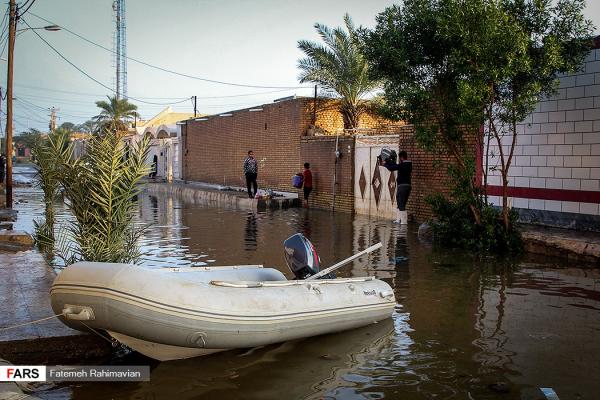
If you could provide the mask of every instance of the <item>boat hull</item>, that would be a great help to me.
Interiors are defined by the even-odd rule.
[[[375,323],[391,316],[395,303],[392,290],[385,282],[370,278],[360,279],[340,279],[313,281],[282,281],[276,272],[247,270],[237,274],[242,278],[256,276],[278,278],[272,281],[216,281],[212,278],[229,277],[224,269],[213,268],[209,271],[182,274],[156,271],[120,264],[104,264],[105,268],[113,270],[114,274],[103,272],[94,280],[94,271],[98,270],[96,263],[80,263],[69,267],[58,276],[51,290],[52,307],[57,314],[66,312],[60,319],[74,329],[85,330],[89,327],[108,331],[112,336],[136,350],[153,358],[161,360],[193,357],[227,349],[252,347],[351,329]]]

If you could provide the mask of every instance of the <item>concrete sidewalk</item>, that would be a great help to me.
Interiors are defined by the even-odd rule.
[[[111,350],[110,344],[96,335],[82,333],[68,328],[56,318],[7,330],[1,329],[54,315],[50,305],[49,291],[55,275],[42,256],[35,250],[16,252],[4,252],[0,253],[0,310],[0,357],[16,364],[80,362],[86,359],[93,359],[108,355]]]
[[[249,199],[244,189],[229,187],[223,187],[196,182],[191,182],[187,183],[179,182],[168,183],[160,182],[146,181],[145,189],[148,193],[158,195],[169,194],[178,196],[185,201],[192,203],[219,207],[224,208],[266,210],[270,209],[274,210],[292,208],[301,206],[301,202],[296,193],[276,191],[281,197],[254,199]]]
[[[600,233],[538,226],[534,225],[522,225],[522,233],[525,249],[528,253],[543,255],[568,261],[570,263],[582,264],[592,266],[600,266]]]

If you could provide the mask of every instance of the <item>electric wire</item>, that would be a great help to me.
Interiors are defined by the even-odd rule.
[[[26,6],[27,2],[22,5],[21,7],[26,7],[26,9],[24,11],[17,14],[17,18],[21,17],[26,14],[33,5],[34,4],[36,0],[31,0],[31,2],[28,6],[27,4]]]
[[[0,35],[0,41],[2,49],[0,52],[0,57],[2,57],[6,48],[6,46],[8,42],[8,37],[9,35],[8,30],[9,22],[10,22],[7,18],[9,14],[9,9],[7,8],[2,21],[1,26],[3,26],[2,31]]]
[[[93,81],[110,91],[116,93],[114,89],[104,84],[95,78],[90,75],[82,69],[76,65],[68,59],[47,41],[36,31],[32,30],[34,34],[48,46],[60,57],[66,62],[76,69],[81,73]],[[189,100],[187,98],[178,102],[161,103],[155,102],[150,102],[129,96],[129,98],[133,100],[141,103],[159,105],[168,105],[181,103]],[[23,19],[22,19],[25,24],[30,28],[32,27]]]
[[[197,99],[214,99],[229,98],[244,97],[257,96],[290,91],[295,89],[279,89],[279,90],[256,92],[229,95],[215,96],[196,96]],[[15,84],[15,86],[27,88],[35,90],[70,94],[89,97],[101,97],[106,95],[104,94],[100,94],[80,92],[62,90],[21,84]],[[185,101],[192,98],[172,97],[157,97],[135,96],[136,98],[143,99],[168,100],[181,100]]]
[[[127,59],[140,64],[168,73],[192,79],[218,84],[239,87],[255,88],[270,89],[295,89],[312,88],[307,86],[273,86],[255,85],[235,83],[204,78],[191,75],[179,72],[162,67],[154,65],[132,57],[126,56]],[[97,47],[101,48],[114,54],[117,53],[112,49],[110,49],[100,44],[94,42],[86,38],[81,35],[70,30],[62,25],[57,24],[38,15],[30,11],[30,14],[52,25],[59,25],[61,29]]]
[[[26,111],[36,117],[43,119],[45,119],[46,115],[41,115],[40,112],[42,110],[37,110],[30,106],[26,104],[21,102],[19,105]],[[49,110],[45,110],[43,111],[47,111]]]

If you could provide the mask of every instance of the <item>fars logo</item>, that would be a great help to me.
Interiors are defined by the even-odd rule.
[[[42,382],[46,381],[46,366],[22,366],[6,365],[2,365],[0,368],[0,381],[33,381]]]

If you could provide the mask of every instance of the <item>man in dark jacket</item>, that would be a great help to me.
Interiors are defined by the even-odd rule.
[[[6,160],[4,154],[1,154],[0,157],[0,184],[2,184],[4,183],[5,173],[5,164]]]
[[[397,192],[396,196],[398,211],[397,217],[395,222],[398,222],[403,225],[407,224],[408,218],[406,207],[411,190],[411,184],[412,162],[407,159],[407,152],[402,150],[399,154],[399,163],[395,163],[392,159],[388,158],[384,160],[384,167],[390,171],[398,171],[397,180]]]
[[[257,191],[257,185],[258,163],[256,159],[255,159],[253,151],[249,149],[248,153],[248,157],[244,160],[243,169],[246,180],[249,198],[255,198]]]

